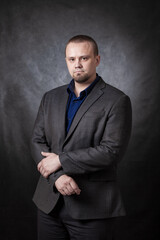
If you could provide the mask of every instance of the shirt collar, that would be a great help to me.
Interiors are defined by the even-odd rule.
[[[99,76],[100,75],[96,74],[96,78],[87,88],[80,92],[79,100],[80,99],[81,99],[89,94],[95,85],[98,81],[99,80]],[[73,78],[68,86],[67,90],[68,94],[74,94],[75,96],[74,92],[75,82],[74,84],[74,80]]]

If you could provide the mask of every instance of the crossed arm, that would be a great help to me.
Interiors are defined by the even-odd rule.
[[[61,168],[61,165],[58,154],[46,152],[41,152],[42,156],[46,157],[42,159],[37,166],[38,171],[40,172],[43,177],[48,178],[48,176]],[[63,195],[70,195],[75,194],[79,195],[81,191],[78,186],[74,179],[65,174],[63,174],[55,181],[55,185],[58,191]]]

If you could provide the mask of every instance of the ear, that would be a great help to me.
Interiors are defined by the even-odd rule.
[[[97,55],[95,58],[96,62],[96,66],[98,66],[100,63],[100,55]]]

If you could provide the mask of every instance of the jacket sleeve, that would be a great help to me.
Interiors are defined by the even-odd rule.
[[[131,132],[132,113],[131,108],[131,103],[129,97],[123,94],[112,107],[107,117],[103,136],[98,146],[80,149],[74,151],[64,152],[59,155],[61,164],[63,169],[65,173],[69,175],[80,174],[84,174],[98,171],[106,169],[111,166],[117,164],[122,158],[124,154],[128,144]]]
[[[30,144],[30,148],[32,157],[37,165],[43,158],[43,157],[41,154],[42,151],[47,152],[51,152],[51,150],[46,138],[45,130],[44,125],[44,104],[45,94],[42,99],[41,102],[38,112],[37,117],[35,122],[31,139]],[[59,177],[64,174],[64,172],[61,168],[60,170],[56,172],[51,174],[48,178],[49,182],[53,185],[54,185],[54,183],[57,179]]]

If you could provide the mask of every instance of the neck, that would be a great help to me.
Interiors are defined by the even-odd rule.
[[[80,84],[75,82],[75,87],[74,92],[77,97],[81,96],[80,95],[80,92],[86,89],[90,84],[91,83],[85,84]]]
[[[75,84],[75,87],[74,92],[77,98],[78,97],[80,96],[80,92],[86,89],[96,78],[96,75],[93,79],[89,79],[89,80],[83,83],[79,83],[75,81],[74,80]]]

